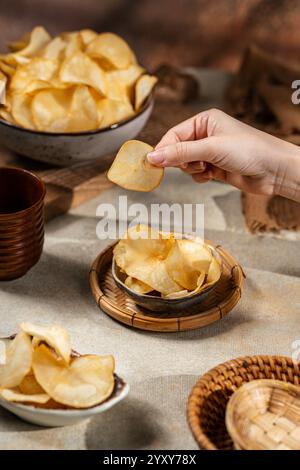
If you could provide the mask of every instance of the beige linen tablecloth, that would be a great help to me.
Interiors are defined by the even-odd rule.
[[[66,428],[46,429],[25,423],[0,408],[0,449],[197,449],[185,420],[186,403],[191,388],[199,376],[219,363],[244,354],[275,354],[292,355],[294,342],[300,338],[300,235],[292,233],[255,236],[247,232],[241,212],[239,191],[220,183],[196,184],[186,175],[174,169],[167,171],[162,185],[151,194],[130,193],[115,187],[106,191],[98,198],[47,224],[44,253],[38,265],[22,279],[0,285],[0,337],[15,332],[20,321],[52,322],[61,323],[69,329],[75,349],[85,353],[115,354],[117,371],[132,387],[127,399],[105,414]],[[229,249],[244,268],[247,278],[245,282],[241,301],[231,313],[219,322],[203,329],[187,332],[163,334],[144,332],[126,327],[111,319],[98,309],[89,289],[88,274],[91,263],[108,242],[96,238],[96,209],[100,203],[108,202],[117,204],[118,195],[128,194],[129,202],[183,203],[196,202],[205,203],[205,236]],[[208,85],[204,90],[207,99],[202,102],[203,107],[210,106]],[[211,76],[206,84],[211,85]]]

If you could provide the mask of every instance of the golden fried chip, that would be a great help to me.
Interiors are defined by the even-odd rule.
[[[33,357],[33,368],[36,379],[49,396],[59,403],[76,408],[87,408],[99,404],[111,395],[114,387],[114,360],[111,356],[108,358],[92,355],[77,357],[73,359],[70,365],[66,365],[63,361],[58,359],[46,346],[42,344],[34,350]]]
[[[51,37],[45,29],[45,28],[41,26],[36,26],[28,36],[28,41],[24,48],[20,49],[15,55],[20,55],[28,57],[32,57],[36,55],[51,39]]]
[[[29,395],[34,395],[41,394],[45,393],[45,392],[36,380],[34,375],[33,372],[29,372],[23,379],[21,383],[19,384],[18,388],[22,394]]]
[[[203,272],[205,276],[208,272],[212,257],[211,253],[206,249],[204,245],[191,240],[183,239],[181,240],[176,240],[166,260],[166,267],[170,276],[179,284],[186,289],[190,291],[195,290],[198,284],[199,275]]]
[[[90,130],[97,129],[99,122],[97,105],[90,92],[89,87],[85,86],[77,86],[73,94],[71,104],[71,108],[70,112],[71,114],[68,132],[77,132]]]
[[[11,113],[16,123],[23,127],[31,129],[35,128],[31,111],[30,107],[31,105],[32,97],[29,95],[18,93],[11,96]]]
[[[17,69],[13,66],[8,64],[0,58],[0,70],[8,77],[12,77],[14,74],[16,70]]]
[[[6,103],[6,90],[7,78],[5,74],[0,71],[0,105],[5,105]]]
[[[49,82],[54,76],[57,71],[58,67],[58,63],[55,61],[43,58],[34,58],[27,64],[19,67],[16,71],[11,80],[10,87],[11,91],[23,91],[30,85],[32,81],[45,81]]]
[[[146,225],[142,224],[136,224],[128,229],[122,238],[125,239],[130,246],[134,247],[135,250],[146,253],[149,255],[157,257],[160,259],[165,259],[170,251],[174,243],[174,238],[173,234],[167,234],[154,229]]]
[[[82,37],[80,33],[78,32],[75,32],[71,33],[67,33],[67,34],[63,36],[66,42],[65,55],[66,58],[70,58],[74,55],[83,51],[84,45]]]
[[[77,84],[83,84],[91,86],[101,94],[105,97],[106,91],[106,79],[105,74],[97,64],[91,59],[82,52],[77,52],[77,53],[68,58],[62,63],[60,71],[60,78],[62,82]]]
[[[72,91],[68,90],[62,90],[53,88],[40,91],[34,95],[31,105],[32,114],[35,126],[38,130],[52,132],[67,132],[69,127],[70,121],[69,111],[71,107]]]
[[[18,386],[26,375],[29,373],[32,363],[32,346],[30,337],[25,332],[20,332],[8,345],[6,349],[6,359],[5,364],[0,364],[0,388],[9,388]]]
[[[16,124],[12,116],[9,111],[8,111],[3,107],[0,106],[0,117],[6,121],[12,124]]]
[[[138,225],[127,232],[127,238],[120,240],[114,249],[114,258],[117,266],[125,272],[129,276],[138,280],[164,295],[182,290],[182,287],[173,280],[168,273],[165,263],[165,259],[174,241],[172,237],[168,239],[161,236],[163,235],[145,226]]]
[[[137,64],[132,64],[129,68],[121,70],[113,70],[106,72],[107,82],[108,86],[106,95],[109,99],[128,102],[132,103],[134,99],[135,89],[135,84],[137,80],[144,72],[144,68]]]
[[[215,257],[213,257],[207,274],[205,286],[211,285],[219,280],[221,275],[221,267]]]
[[[157,82],[157,78],[155,76],[151,76],[146,74],[147,75],[143,75],[137,80],[135,88],[135,110],[138,112],[148,97],[151,93],[154,87]]]
[[[125,280],[125,285],[132,290],[140,294],[145,294],[151,292],[153,289],[151,287],[139,280],[128,276]]]
[[[164,295],[182,290],[182,287],[176,283],[169,275],[166,269],[165,261],[152,256],[141,255],[127,245],[125,240],[121,240],[115,248],[114,250],[114,254],[117,265],[126,272],[126,274],[150,286],[152,289],[157,291]],[[124,263],[120,262],[121,259]]]
[[[151,146],[143,142],[135,140],[131,140],[124,143],[120,149],[114,161],[107,174],[109,180],[126,189],[145,192],[151,191],[159,186],[164,174],[164,169],[162,168],[156,167],[148,162],[147,158],[147,154],[153,150]]]
[[[171,299],[180,298],[194,295],[195,294],[200,292],[207,286],[203,284],[206,276],[204,272],[202,272],[199,276],[197,281],[197,285],[195,289],[191,291],[186,289],[181,291],[169,294],[163,297]]]
[[[60,60],[64,57],[64,53],[67,45],[66,43],[62,38],[58,36],[51,40],[42,50],[39,55],[44,58],[46,59],[53,60]]]
[[[59,357],[63,358],[66,363],[69,363],[70,359],[71,351],[71,345],[69,335],[67,331],[63,327],[59,325],[38,325],[27,322],[20,323],[20,329],[35,339],[45,342],[55,350]]]
[[[126,42],[120,37],[115,34],[111,33],[102,33],[97,36],[93,41],[88,44],[86,51],[91,57],[95,57],[100,60],[102,65],[109,68],[124,69],[128,68],[132,64],[136,63],[136,59],[134,54]]]
[[[25,394],[21,393],[18,389],[14,390],[15,389],[9,389],[3,388],[1,389],[0,390],[0,397],[10,402],[29,403],[33,405],[36,403],[42,404],[47,403],[50,399],[50,398],[46,393],[36,394],[28,395],[30,394]]]
[[[91,42],[97,37],[97,33],[91,29],[82,29],[84,30],[80,30],[80,32],[79,32],[81,36],[84,46],[86,46]]]
[[[1,55],[0,56],[0,60],[1,60],[8,65],[13,67],[17,67],[20,65],[25,65],[29,63],[30,63],[30,58],[19,55],[15,53],[9,53],[11,54]]]
[[[125,102],[107,99],[108,98],[104,98],[97,101],[98,118],[101,126],[101,128],[108,127],[112,125],[120,122],[131,117],[134,113],[132,106],[129,102]]]

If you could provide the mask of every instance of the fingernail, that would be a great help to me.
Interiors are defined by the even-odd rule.
[[[164,161],[164,157],[162,153],[159,151],[155,151],[148,153],[147,156],[148,161],[153,164],[160,164]]]

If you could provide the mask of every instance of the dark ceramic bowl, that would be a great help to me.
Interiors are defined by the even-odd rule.
[[[60,166],[67,166],[94,160],[100,159],[103,164],[103,170],[107,169],[112,162],[115,153],[125,141],[133,139],[138,135],[145,125],[151,114],[153,107],[153,96],[152,93],[140,111],[131,117],[121,122],[105,128],[82,132],[72,133],[55,133],[38,131],[24,128],[10,123],[0,118],[0,143],[13,151],[36,160]]]
[[[126,292],[126,294],[134,300],[136,304],[148,310],[156,312],[173,313],[180,313],[184,311],[192,313],[197,310],[199,306],[216,287],[220,278],[213,284],[204,289],[198,293],[180,298],[170,299],[163,298],[158,295],[144,294],[139,294],[126,286],[124,282],[127,274],[121,272],[115,262],[113,257],[112,266],[112,273],[114,280],[120,289]],[[221,276],[222,274],[222,261],[220,256],[216,250],[212,246],[208,245],[213,255],[217,260],[221,268]]]
[[[42,252],[44,240],[44,201],[46,189],[44,183],[34,174],[25,170],[17,168],[6,168],[0,168],[0,281],[8,281],[22,276],[38,262]]]

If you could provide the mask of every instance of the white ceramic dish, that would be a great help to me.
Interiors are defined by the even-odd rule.
[[[96,130],[77,133],[54,133],[35,131],[11,124],[0,118],[0,143],[15,152],[36,160],[60,166],[68,166],[97,159],[103,159],[103,170],[107,169],[114,158],[114,154],[126,140],[134,139],[141,131],[150,117],[153,107],[153,96],[152,94],[138,113],[126,120],[106,128]]]
[[[129,391],[129,385],[124,383],[121,379],[116,376],[115,384],[115,389],[111,397],[101,404],[92,408],[75,410],[73,409],[69,410],[59,409],[43,409],[11,402],[5,400],[0,398],[0,405],[4,408],[25,421],[41,426],[50,427],[60,427],[70,425],[99,414],[111,408],[126,397]]]

